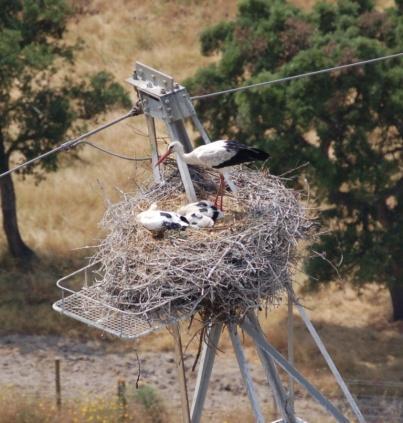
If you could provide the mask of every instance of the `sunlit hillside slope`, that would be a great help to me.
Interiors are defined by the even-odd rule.
[[[212,59],[202,57],[199,51],[198,40],[199,33],[205,26],[232,16],[236,9],[234,1],[218,2],[209,1],[195,2],[146,1],[142,2],[118,0],[112,3],[100,0],[91,2],[72,1],[77,13],[70,23],[68,37],[70,41],[80,38],[86,43],[84,49],[79,53],[76,68],[79,75],[103,69],[112,73],[116,79],[127,85],[124,80],[131,75],[135,59],[176,76],[179,81],[192,74],[197,68]],[[19,219],[23,236],[29,245],[42,255],[69,255],[72,249],[92,242],[98,231],[97,225],[104,211],[104,197],[117,198],[118,190],[133,191],[149,171],[149,163],[135,164],[108,157],[85,146],[80,153],[81,160],[72,163],[67,152],[61,156],[63,165],[58,173],[49,175],[47,180],[38,185],[30,178],[23,180],[15,176],[18,203]],[[144,156],[148,154],[147,139],[137,134],[136,128],[146,133],[143,117],[138,117],[115,126],[92,138],[91,140],[112,150],[131,156]],[[106,121],[125,111],[117,111],[101,119]],[[0,233],[1,246],[5,246],[4,234]]]
[[[136,191],[143,181],[150,176],[149,162],[133,163],[109,157],[86,146],[80,150],[79,160],[73,161],[68,153],[61,153],[62,168],[37,185],[33,179],[15,176],[19,218],[22,234],[27,243],[41,256],[47,258],[36,273],[24,275],[22,269],[0,269],[0,308],[1,334],[23,333],[95,339],[112,350],[127,351],[134,349],[131,343],[107,343],[100,332],[53,312],[50,307],[57,295],[54,288],[54,279],[73,270],[71,260],[84,254],[75,248],[94,244],[102,234],[98,225],[105,209],[105,200],[117,201],[121,191]],[[138,60],[172,75],[180,82],[191,75],[201,66],[214,61],[214,57],[202,57],[198,39],[201,30],[209,25],[234,16],[236,12],[236,0],[177,0],[140,1],[130,0],[70,0],[77,12],[69,24],[68,40],[83,39],[86,45],[78,55],[76,67],[78,76],[98,70],[107,70],[123,83],[131,74],[134,62]],[[381,287],[371,286],[358,293],[349,287],[334,284],[328,289],[301,297],[337,365],[347,379],[358,379],[402,382],[403,325],[390,322],[391,309],[388,292]],[[108,149],[130,156],[143,157],[149,155],[144,118],[140,116],[121,123],[93,137],[91,141]],[[300,319],[296,317],[296,363],[300,369],[328,394],[336,392],[334,381]],[[262,318],[264,329],[275,346],[284,354],[287,349],[287,307],[283,305],[266,319]],[[171,337],[165,330],[141,339],[138,346],[141,351],[159,351],[163,353],[174,348]],[[235,407],[232,412],[213,421],[238,421],[245,411]],[[120,109],[88,125],[93,127],[126,112]],[[246,342],[246,353],[249,360],[257,365],[258,359],[250,343]],[[311,7],[316,0],[292,0],[298,7]],[[0,254],[7,250],[4,235],[0,230]],[[230,343],[226,333],[221,346],[223,351],[230,351]],[[194,334],[193,326],[189,333],[184,330],[184,344],[188,343]],[[393,0],[377,1],[379,7],[387,7],[393,4]],[[188,353],[196,354],[197,338],[190,345]],[[299,276],[296,284],[299,288],[304,276]]]
[[[179,81],[193,74],[198,67],[215,59],[201,56],[198,39],[201,30],[207,26],[225,19],[230,19],[236,12],[236,0],[217,1],[207,0],[194,2],[186,0],[176,1],[152,1],[116,0],[112,3],[105,0],[86,1],[80,0],[70,0],[76,12],[69,25],[69,41],[81,38],[86,44],[78,56],[76,67],[78,75],[99,70],[107,70],[123,83],[132,72],[134,61],[138,60],[172,75]],[[42,255],[69,256],[72,249],[92,243],[99,232],[98,223],[103,213],[105,196],[114,200],[118,198],[118,189],[132,192],[149,172],[149,163],[136,164],[106,156],[85,146],[80,153],[81,160],[73,162],[69,159],[69,153],[61,154],[63,165],[58,173],[49,175],[47,179],[38,185],[30,178],[22,180],[15,175],[19,217],[22,234],[29,245]],[[96,136],[91,140],[112,150],[131,156],[144,156],[148,154],[147,139],[137,133],[136,128],[146,133],[143,117],[137,117],[113,127]],[[293,0],[298,7],[311,7],[315,0]],[[0,230],[0,248],[4,250],[5,246],[4,234]],[[101,119],[105,122],[124,111],[118,111]],[[390,0],[381,0],[380,5],[390,5]]]

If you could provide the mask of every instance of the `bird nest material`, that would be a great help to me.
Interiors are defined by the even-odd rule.
[[[277,303],[284,292],[290,288],[291,266],[297,260],[296,249],[298,241],[308,237],[313,224],[302,202],[301,194],[285,187],[283,180],[268,173],[246,169],[233,172],[232,179],[238,187],[238,193],[227,193],[224,199],[225,213],[224,219],[217,221],[213,228],[199,230],[167,231],[162,239],[157,239],[135,221],[136,214],[147,209],[152,203],[157,202],[160,209],[173,211],[187,203],[180,177],[176,169],[171,167],[165,185],[153,184],[145,191],[130,195],[125,193],[121,202],[108,206],[102,225],[108,232],[93,260],[102,262],[100,276],[96,284],[99,299],[122,310],[128,310],[150,320],[157,319],[165,321],[192,316],[198,312],[205,321],[236,321],[252,308]],[[217,176],[195,167],[190,168],[198,199],[207,199],[215,192]]]

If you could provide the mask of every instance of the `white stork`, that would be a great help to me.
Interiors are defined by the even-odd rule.
[[[189,222],[190,227],[196,229],[213,227],[215,222],[212,218],[208,217],[208,216],[198,212],[192,212],[188,214],[187,213],[186,218]]]
[[[186,217],[182,216],[177,213],[168,211],[157,210],[157,206],[154,202],[147,211],[137,214],[136,219],[137,222],[156,235],[160,235],[167,230],[184,230],[189,226],[189,222]]]
[[[189,221],[188,215],[196,213],[203,215],[213,220],[213,222],[223,217],[223,213],[211,202],[206,200],[202,200],[194,203],[191,203],[181,207],[177,212],[179,214],[185,216]]]
[[[174,141],[168,145],[168,150],[161,156],[156,165],[160,164],[172,153],[176,153],[188,164],[193,165],[197,165],[216,170],[220,175],[220,184],[214,204],[217,206],[220,193],[221,195],[220,209],[223,210],[223,198],[225,187],[224,175],[228,170],[229,167],[243,163],[253,162],[260,160],[265,160],[269,158],[269,154],[263,151],[243,144],[236,141],[219,140],[214,142],[197,147],[189,153],[185,153],[183,146],[179,141]]]

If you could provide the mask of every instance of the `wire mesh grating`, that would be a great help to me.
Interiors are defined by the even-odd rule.
[[[148,334],[166,326],[166,323],[159,320],[150,320],[144,319],[128,311],[121,310],[106,303],[102,302],[95,298],[95,289],[91,286],[87,286],[88,282],[88,270],[96,265],[96,263],[84,267],[68,275],[57,281],[57,285],[61,290],[62,294],[62,298],[53,304],[53,309],[58,312],[86,324],[97,328],[118,337],[126,339],[133,339]],[[73,286],[73,280],[80,276],[79,281],[83,286],[79,289],[74,289],[67,284],[71,283]],[[80,278],[84,275],[84,281]]]

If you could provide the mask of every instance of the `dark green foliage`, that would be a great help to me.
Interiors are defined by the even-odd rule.
[[[111,76],[104,71],[89,77],[88,81],[81,82],[74,77],[73,60],[78,45],[68,46],[63,39],[69,13],[69,8],[64,0],[49,0],[43,1],[26,0],[12,2],[0,1],[0,134],[8,157],[17,150],[25,159],[29,159],[47,150],[63,140],[68,136],[77,119],[89,119],[105,111],[110,105],[119,104],[129,107],[129,100],[122,87],[113,81]],[[56,170],[57,166],[56,154],[38,164],[47,170]]]
[[[209,28],[203,31],[200,37],[202,53],[205,55],[213,54],[216,51],[223,45],[227,35],[231,33],[232,28],[232,24],[227,22],[223,22],[216,25],[215,27]]]
[[[401,58],[388,61],[298,80],[292,82],[199,101],[197,109],[214,138],[232,137],[267,150],[272,154],[271,171],[278,175],[308,161],[310,165],[305,171],[316,199],[325,209],[321,218],[325,226],[332,228],[331,233],[321,236],[314,249],[340,268],[342,275],[357,283],[374,282],[385,283],[390,287],[403,284],[400,260],[403,256],[403,168],[402,164],[403,108],[403,62]],[[371,0],[340,0],[335,3],[318,3],[310,13],[305,13],[282,1],[249,0],[240,3],[238,15],[234,21],[208,30],[208,52],[219,50],[222,57],[217,64],[201,70],[187,84],[194,94],[221,90],[228,87],[259,82],[403,51],[403,31],[402,2],[397,2],[398,7],[382,11],[376,10]],[[306,263],[312,285],[334,279],[336,270],[321,258],[315,257]],[[403,297],[399,316],[403,317]]]
[[[105,72],[100,72],[81,81],[74,72],[74,53],[80,48],[80,44],[68,45],[63,39],[70,13],[66,0],[0,0],[0,174],[8,170],[10,158],[17,152],[20,161],[27,160],[47,151],[67,138],[83,127],[83,122],[104,112],[113,105],[130,106],[128,96],[120,85],[114,82],[111,76]],[[3,224],[10,247],[11,253],[15,256],[23,256],[27,251],[19,239],[15,208],[15,201],[11,178],[0,180],[0,189],[2,197]],[[58,166],[58,155],[52,155],[33,166],[23,170],[24,173],[32,173],[41,169],[45,171],[55,171]],[[12,242],[16,248],[11,247]]]

